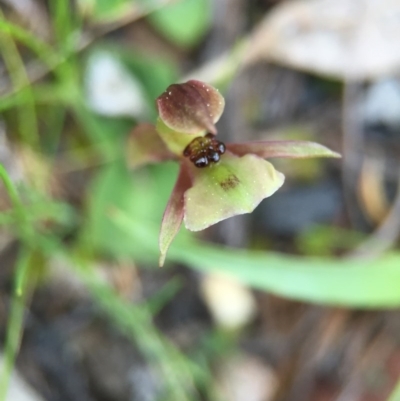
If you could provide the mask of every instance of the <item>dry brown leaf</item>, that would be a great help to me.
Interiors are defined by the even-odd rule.
[[[256,30],[250,42],[246,59],[247,63],[263,59],[319,74],[338,78],[359,80],[376,78],[386,74],[392,74],[400,70],[400,0],[304,0],[284,3],[270,13]]]

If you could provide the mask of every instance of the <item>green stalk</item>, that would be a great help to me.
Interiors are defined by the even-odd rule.
[[[12,302],[7,329],[5,345],[5,356],[4,363],[0,379],[0,401],[6,401],[8,389],[12,372],[15,364],[15,360],[19,349],[23,330],[23,320],[26,301],[28,292],[26,290],[28,282],[27,278],[28,276],[29,263],[31,256],[31,250],[27,248],[22,248],[19,255],[16,267],[16,277]]]
[[[12,300],[7,329],[5,345],[5,359],[4,364],[0,378],[0,401],[6,401],[10,378],[15,364],[15,359],[18,352],[22,336],[23,328],[23,318],[28,291],[27,293],[30,261],[32,254],[32,249],[28,244],[21,247],[16,265],[14,290]],[[29,241],[32,237],[32,228],[29,224],[24,206],[20,199],[16,189],[4,166],[0,164],[0,178],[11,201],[20,229],[20,233],[22,241]]]
[[[36,113],[33,94],[31,90],[29,79],[25,70],[25,67],[15,43],[10,32],[10,28],[4,24],[3,26],[2,32],[0,32],[0,47],[2,50],[1,54],[3,57],[15,91],[19,91],[23,101],[18,106],[18,115],[20,134],[24,141],[34,147],[38,147],[39,143],[39,139]],[[0,9],[0,19],[5,19]]]

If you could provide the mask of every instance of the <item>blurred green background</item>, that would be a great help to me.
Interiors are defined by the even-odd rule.
[[[0,18],[0,313],[1,353],[0,400],[99,401],[208,400],[250,401],[307,400],[398,400],[397,379],[400,373],[399,323],[400,287],[400,198],[398,194],[400,141],[399,24],[400,1],[350,1],[208,0],[0,0]],[[343,154],[343,160],[279,160],[272,163],[287,176],[283,189],[260,205],[252,215],[238,216],[195,235],[182,228],[168,255],[165,269],[158,269],[158,233],[162,216],[177,175],[177,163],[168,162],[132,169],[127,154],[127,138],[137,123],[156,121],[155,100],[170,84],[194,78],[218,87],[226,99],[226,109],[217,129],[222,141],[291,139],[315,141]]]

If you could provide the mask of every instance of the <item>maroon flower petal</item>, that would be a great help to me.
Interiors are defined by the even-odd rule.
[[[129,135],[127,143],[126,152],[127,159],[129,167],[137,167],[145,164],[158,162],[175,158],[174,154],[168,150],[165,144],[152,124],[143,123],[136,126]]]
[[[241,156],[247,154],[254,154],[263,158],[300,158],[323,157],[333,157],[337,158],[342,156],[340,154],[331,150],[324,146],[317,143],[305,141],[260,141],[240,143],[232,143],[226,145],[228,150],[237,155]]]
[[[159,238],[159,246],[160,250],[159,267],[163,266],[167,252],[172,242],[179,230],[183,219],[184,211],[184,193],[191,186],[191,181],[184,165],[181,165],[180,171],[175,185],[163,216]]]
[[[206,131],[215,134],[217,133],[214,123],[218,121],[224,109],[224,98],[220,95],[219,91],[211,86],[199,81],[191,80],[185,83],[170,85],[164,93],[158,97],[156,101],[160,117],[167,126],[172,129],[179,132],[191,134],[197,134]]]

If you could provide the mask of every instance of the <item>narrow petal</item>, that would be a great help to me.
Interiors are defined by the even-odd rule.
[[[192,168],[193,176],[193,186],[185,194],[185,214],[184,219],[186,228],[193,231],[202,230],[224,219],[237,215],[252,212],[259,203],[265,198],[272,195],[284,182],[284,176],[275,170],[272,164],[254,155],[246,155],[240,158],[227,152],[217,164],[202,169]]]
[[[263,158],[301,158],[324,157],[331,157],[338,158],[342,156],[339,153],[335,152],[324,146],[317,143],[305,141],[260,141],[240,143],[235,143],[227,144],[227,149],[233,153],[240,156],[246,154],[251,153]]]
[[[217,133],[214,123],[218,121],[224,109],[224,99],[217,89],[200,81],[192,80],[182,84],[176,84],[170,85],[164,93],[158,97],[156,102],[158,108],[159,116],[168,127],[176,131],[191,134],[198,134],[206,131],[215,134]]]
[[[191,184],[190,178],[184,165],[182,165],[175,185],[163,216],[159,238],[160,257],[159,262],[160,267],[163,266],[167,252],[172,242],[179,230],[182,222],[184,211],[184,194]]]
[[[126,148],[126,154],[129,167],[137,167],[148,163],[152,163],[175,158],[174,154],[169,151],[153,125],[147,123],[143,123],[136,126],[129,135]]]

